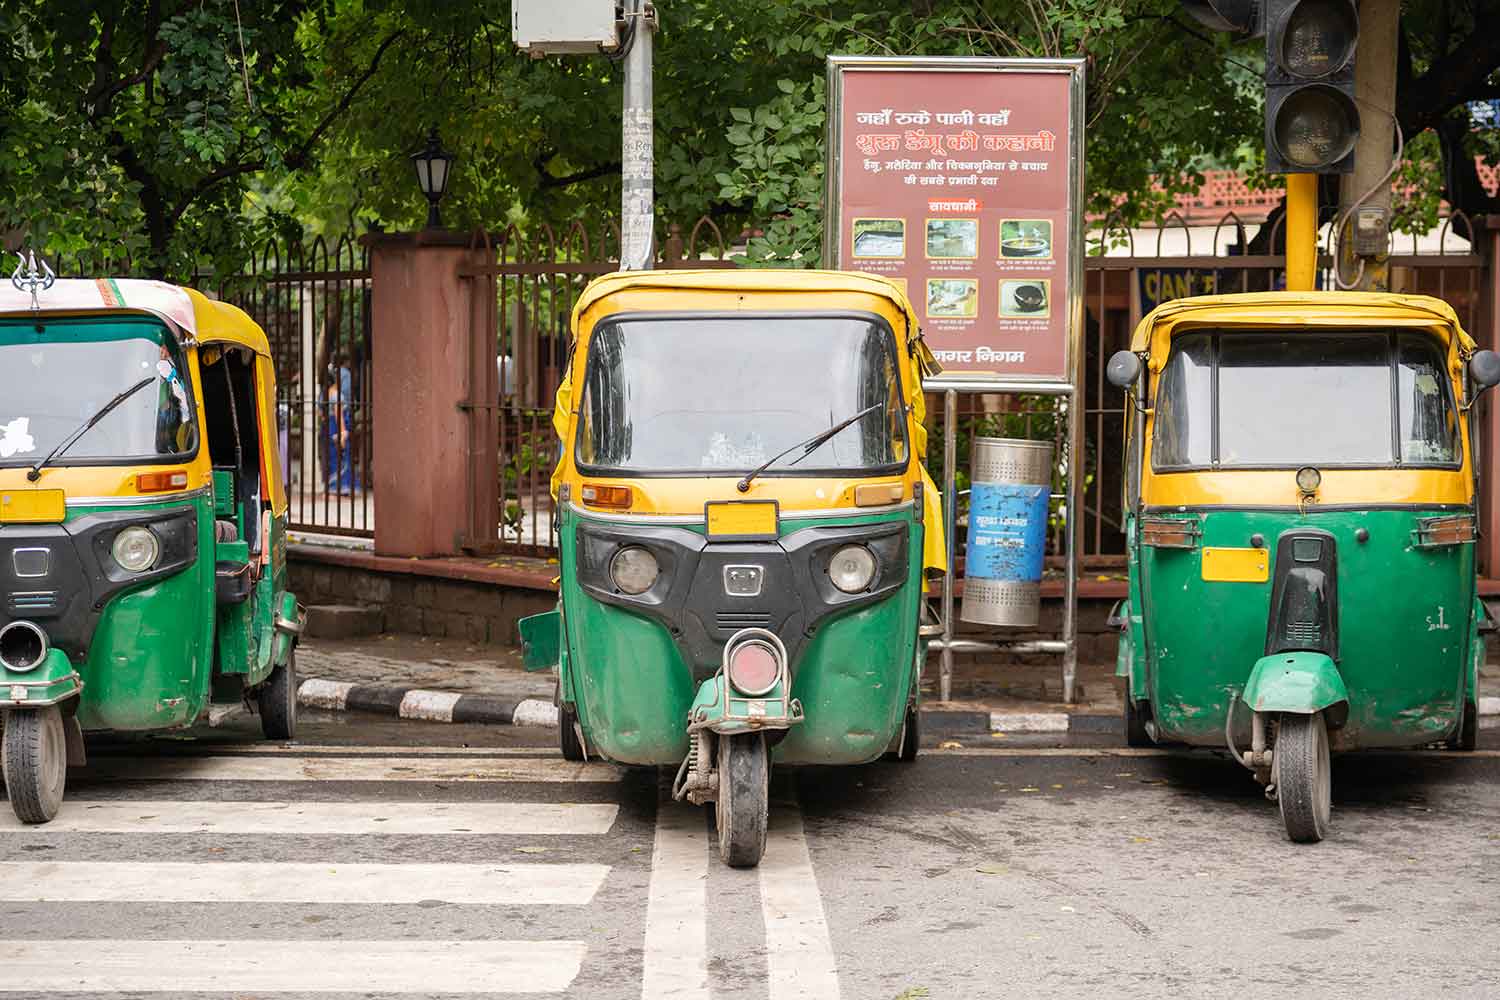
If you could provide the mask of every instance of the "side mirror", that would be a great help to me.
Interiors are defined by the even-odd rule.
[[[1471,358],[1468,365],[1470,377],[1477,387],[1476,396],[1481,392],[1500,383],[1500,354],[1489,350],[1479,350]]]
[[[1123,390],[1128,390],[1140,376],[1142,365],[1140,358],[1134,352],[1123,350],[1112,355],[1107,365],[1106,374],[1110,383]],[[1500,356],[1496,356],[1497,378],[1500,378]],[[1477,362],[1478,355],[1474,358]]]

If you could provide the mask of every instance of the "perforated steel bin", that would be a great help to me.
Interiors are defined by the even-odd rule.
[[[1039,622],[1040,594],[1052,473],[1053,446],[1047,442],[980,437],[974,440],[971,458],[971,487],[966,564],[960,616],[963,621],[999,626],[1032,627]]]

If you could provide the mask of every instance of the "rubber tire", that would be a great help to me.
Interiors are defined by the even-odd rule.
[[[735,868],[755,867],[760,861],[766,845],[769,805],[769,758],[763,733],[718,736],[719,789],[716,804],[716,820],[721,858],[725,864]]]
[[[1451,749],[1459,751],[1473,751],[1477,749],[1478,741],[1478,719],[1477,706],[1474,702],[1465,701],[1460,727],[1457,735],[1448,743]]]
[[[54,818],[62,804],[66,782],[67,760],[66,736],[60,707],[55,705],[34,709],[12,709],[5,712],[3,744],[0,748],[0,766],[3,770],[8,797],[15,814],[23,823],[36,824],[48,822]]]
[[[1150,748],[1156,745],[1144,726],[1146,721],[1142,714],[1136,707],[1128,692],[1124,698],[1123,718],[1126,746],[1133,748]]]
[[[1320,712],[1309,715],[1281,714],[1274,749],[1274,777],[1280,813],[1289,838],[1295,843],[1315,843],[1324,839],[1330,825],[1331,807],[1331,774],[1329,744],[1324,714]]]
[[[577,714],[565,705],[559,705],[559,746],[563,759],[580,763],[586,759],[585,748],[577,733]]]
[[[295,739],[297,726],[297,681],[295,665],[295,649],[288,652],[287,662],[274,668],[270,675],[257,692],[257,701],[263,734],[266,739],[284,741]]]

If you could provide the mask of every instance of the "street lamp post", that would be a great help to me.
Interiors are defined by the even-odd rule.
[[[437,129],[433,128],[429,133],[426,146],[411,156],[420,188],[430,204],[426,228],[435,229],[441,226],[439,204],[446,190],[451,165],[456,156],[443,149],[439,139]]]

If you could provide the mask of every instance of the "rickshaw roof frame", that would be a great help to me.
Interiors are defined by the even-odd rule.
[[[194,289],[148,279],[100,278],[96,279],[57,279],[51,288],[39,293],[41,311],[32,310],[30,295],[13,288],[8,282],[0,285],[0,318],[25,319],[132,314],[149,315],[161,320],[180,335],[202,344],[239,346],[268,359],[272,357],[268,340],[262,329],[244,312],[231,304],[213,300]]]
[[[1432,296],[1386,293],[1341,291],[1337,292],[1262,292],[1190,297],[1161,304],[1141,319],[1132,334],[1130,349],[1137,353],[1146,352],[1153,361],[1164,359],[1177,335],[1206,327],[1296,327],[1326,329],[1357,322],[1367,328],[1372,322],[1391,326],[1443,331],[1449,348],[1466,358],[1477,346],[1463,329],[1456,313],[1449,304]]]

